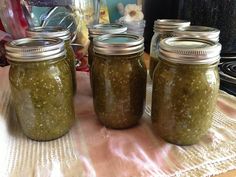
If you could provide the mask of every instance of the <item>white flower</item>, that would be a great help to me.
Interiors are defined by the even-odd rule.
[[[125,6],[124,15],[124,20],[127,22],[134,21],[138,21],[143,20],[144,16],[142,11],[142,7],[138,5],[134,4],[128,4]]]

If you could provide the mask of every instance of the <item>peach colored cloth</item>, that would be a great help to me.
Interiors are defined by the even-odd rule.
[[[78,177],[132,177],[183,176],[205,176],[217,174],[236,168],[236,98],[225,93],[221,92],[218,100],[217,107],[214,114],[214,120],[211,128],[206,136],[196,145],[185,147],[176,146],[165,142],[152,132],[150,118],[151,85],[149,81],[147,88],[147,104],[145,113],[140,123],[136,127],[125,130],[113,130],[107,129],[100,124],[96,117],[94,112],[88,73],[81,72],[77,72],[77,81],[78,85],[77,94],[75,98],[76,116],[77,118],[75,124],[67,135],[57,140],[46,142],[38,142],[30,140],[23,135],[17,123],[10,101],[10,94],[8,76],[9,67],[0,68],[0,177]]]

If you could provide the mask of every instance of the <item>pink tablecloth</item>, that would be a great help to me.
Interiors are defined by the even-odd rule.
[[[211,128],[208,133],[198,144],[193,146],[183,147],[172,145],[165,142],[152,132],[150,118],[151,85],[149,81],[147,88],[147,104],[145,113],[140,123],[136,127],[125,130],[110,130],[102,126],[96,118],[93,108],[93,103],[89,81],[89,74],[81,72],[77,72],[77,76],[78,88],[75,100],[76,114],[77,120],[69,133],[60,139],[48,142],[38,142],[30,140],[23,135],[18,125],[10,103],[10,94],[8,78],[8,67],[0,68],[0,177],[7,177],[79,177],[83,176],[87,177],[142,177],[173,176],[205,176],[217,174],[236,168],[236,99],[228,94],[221,92],[218,100],[217,107],[214,114],[214,120]]]

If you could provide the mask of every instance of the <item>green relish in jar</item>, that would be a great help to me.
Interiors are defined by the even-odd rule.
[[[202,136],[206,134],[211,125],[212,120],[218,94],[219,84],[218,63],[220,58],[221,44],[212,41],[194,38],[173,38],[175,37],[162,40],[160,44],[160,49],[159,56],[160,60],[155,70],[153,77],[152,109],[151,116],[154,131],[165,140],[171,143],[179,145],[189,145],[197,143]]]
[[[146,82],[146,68],[143,59],[143,52],[144,48],[143,41],[143,37],[135,35],[125,34],[112,34],[110,35],[106,35],[100,36],[94,40],[94,50],[95,54],[91,69],[92,75],[91,79],[93,92],[94,106],[95,111],[98,118],[102,124],[109,128],[122,129],[131,127],[137,124],[143,113],[145,104]]]
[[[25,135],[29,138],[40,141],[51,140],[61,137],[68,132],[74,121],[74,115],[75,117],[73,102],[72,82],[71,77],[70,67],[65,56],[64,42],[60,39],[46,38],[24,38],[7,43],[6,48],[6,56],[10,64],[9,77],[13,104],[15,109],[18,121]]]

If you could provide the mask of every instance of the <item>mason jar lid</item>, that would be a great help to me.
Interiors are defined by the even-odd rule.
[[[159,54],[158,54],[161,59],[166,60],[173,63],[188,64],[212,64],[218,62],[220,58],[221,44],[219,43],[208,40],[201,39],[197,38],[171,37],[172,38],[167,38],[161,41],[160,43]]]
[[[48,60],[55,59],[60,57],[65,56],[65,54],[64,41],[58,38],[24,38],[22,39],[14,40],[10,42],[6,43],[5,47],[6,51],[6,55],[7,59],[11,61],[26,62],[35,62]]]
[[[190,26],[190,22],[185,20],[173,19],[157,19],[154,23],[154,32],[170,31],[174,31],[176,29],[180,27],[183,27]]]
[[[26,30],[26,36],[29,37],[47,38],[59,38],[63,40],[69,40],[71,36],[71,35],[69,30],[59,26],[48,26],[46,27],[33,27]]]
[[[123,33],[127,31],[127,27],[121,24],[98,24],[94,25],[88,26],[89,36],[92,37],[97,37],[98,35],[109,34],[116,34]]]
[[[174,36],[181,37],[186,37],[195,38],[195,37],[203,39],[211,40],[215,42],[218,42],[219,40],[220,29],[219,31],[218,29],[204,26],[188,26],[186,27],[181,27],[177,28],[174,32]]]
[[[140,52],[142,52],[144,49],[144,38],[141,36],[130,34],[106,34],[108,35],[103,35],[98,37],[94,39],[94,52],[97,53],[107,55],[125,55],[134,54]]]

